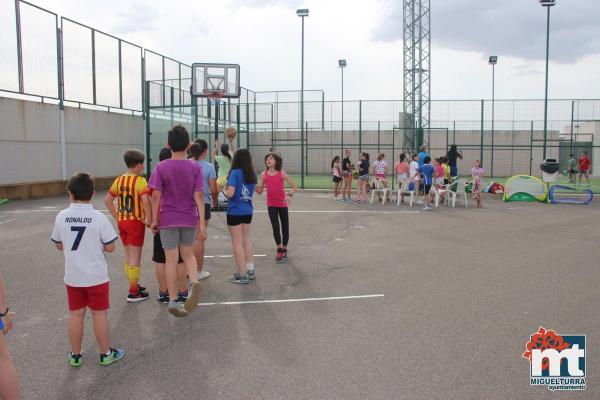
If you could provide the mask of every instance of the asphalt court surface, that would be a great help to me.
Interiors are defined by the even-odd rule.
[[[20,375],[24,399],[107,399],[483,399],[600,398],[599,361],[594,355],[600,346],[599,298],[600,206],[558,206],[528,203],[504,203],[486,198],[484,209],[440,207],[432,212],[420,212],[421,207],[343,204],[314,191],[295,195],[291,216],[290,262],[282,265],[274,264],[274,245],[263,196],[256,197],[252,234],[258,279],[245,287],[227,282],[234,269],[224,213],[214,213],[209,226],[206,267],[212,276],[203,282],[202,305],[187,319],[174,319],[155,300],[157,289],[151,257],[151,235],[147,232],[141,279],[152,295],[150,301],[126,304],[127,284],[122,271],[122,246],[108,256],[111,284],[111,342],[127,351],[125,359],[109,367],[100,367],[89,315],[86,320],[83,367],[73,370],[67,364],[66,307],[62,256],[48,240],[56,213],[68,205],[66,197],[18,202],[0,206],[0,265],[7,285],[10,307],[17,312],[16,328],[7,338]],[[564,334],[587,334],[587,391],[552,393],[544,387],[530,387],[528,361],[520,357],[530,336],[540,325]],[[101,210],[103,193],[98,193],[93,203]]]

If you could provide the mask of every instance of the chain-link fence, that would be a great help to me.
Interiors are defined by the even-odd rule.
[[[568,184],[568,162],[571,153],[577,160],[585,150],[592,161],[590,184],[595,191],[600,191],[600,178],[596,178],[595,159],[600,161],[600,100],[550,100],[548,128],[545,134],[543,128],[543,100],[498,100],[493,102],[494,110],[492,119],[492,100],[460,100],[432,101],[431,128],[420,130],[412,126],[411,116],[403,114],[402,101],[384,100],[344,101],[326,101],[323,92],[313,90],[304,103],[304,129],[300,129],[300,101],[282,102],[280,97],[296,97],[297,91],[284,91],[281,95],[276,92],[256,92],[253,97],[241,98],[235,103],[228,101],[219,103],[220,113],[218,128],[221,136],[227,126],[235,126],[239,132],[235,145],[251,149],[257,168],[262,168],[263,156],[273,148],[283,155],[287,172],[296,177],[300,185],[307,188],[327,188],[331,186],[331,161],[337,155],[342,155],[344,149],[351,149],[356,160],[360,152],[369,152],[372,158],[379,152],[384,152],[391,168],[402,152],[409,153],[417,151],[407,143],[428,144],[430,156],[437,158],[446,155],[450,145],[455,144],[464,156],[458,163],[459,175],[468,176],[474,160],[480,160],[489,178],[501,182],[508,177],[520,174],[541,176],[539,166],[545,157],[557,159],[561,167],[559,182]],[[194,104],[194,100],[184,107],[166,106],[154,102],[156,95],[150,95],[148,129],[153,143],[155,134],[161,134],[159,142],[163,144],[169,127],[180,122],[188,125],[194,137],[202,137],[210,141],[214,138],[214,104]],[[156,82],[149,82],[149,91],[154,93],[153,86],[163,86]],[[177,88],[168,88],[172,97],[177,97]],[[159,125],[154,122],[159,116],[168,123]],[[266,97],[271,102],[255,102]],[[417,136],[416,141],[406,139]]]

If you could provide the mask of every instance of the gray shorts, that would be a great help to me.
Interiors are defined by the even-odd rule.
[[[160,235],[163,247],[166,250],[172,250],[178,248],[179,245],[188,246],[192,246],[195,240],[196,232],[196,228],[169,228],[160,230]]]

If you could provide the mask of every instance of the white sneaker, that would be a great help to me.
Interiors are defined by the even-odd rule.
[[[210,275],[209,271],[203,270],[197,274],[198,278],[196,279],[201,280],[208,278]]]

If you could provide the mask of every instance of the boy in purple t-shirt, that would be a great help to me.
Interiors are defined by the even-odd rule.
[[[196,162],[186,159],[186,151],[190,144],[188,132],[183,126],[179,125],[172,128],[168,135],[168,146],[172,152],[172,158],[159,162],[152,173],[148,186],[153,189],[152,198],[152,210],[153,218],[152,229],[155,233],[160,230],[161,239],[165,252],[166,264],[165,268],[168,292],[177,294],[176,271],[179,255],[183,259],[191,285],[189,296],[183,305],[179,304],[173,296],[170,300],[167,311],[177,317],[183,317],[196,308],[201,290],[201,285],[197,279],[197,266],[193,251],[193,246],[197,232],[201,240],[206,240],[206,235],[204,205],[204,184],[201,166]]]

